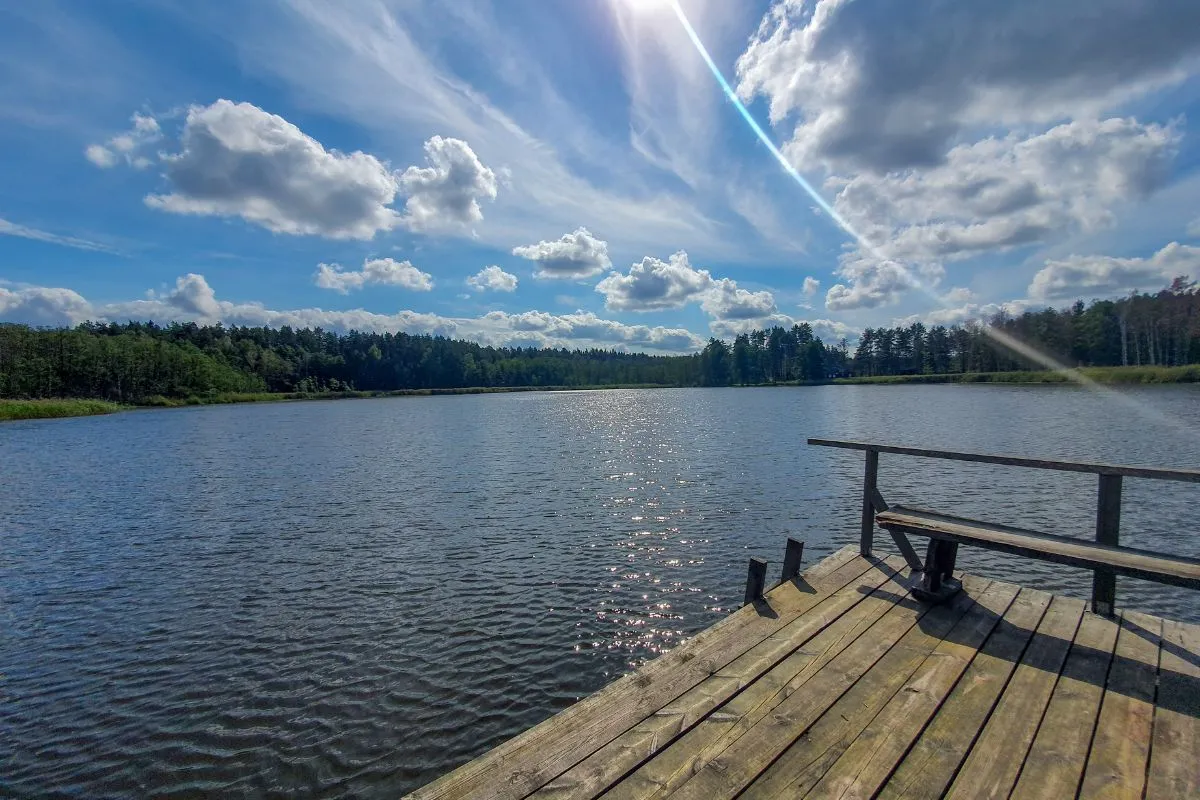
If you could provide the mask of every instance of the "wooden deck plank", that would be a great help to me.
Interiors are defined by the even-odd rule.
[[[595,797],[628,772],[667,746],[677,735],[688,729],[740,690],[758,680],[761,676],[840,618],[882,584],[899,578],[892,568],[868,570],[856,580],[826,598],[787,626],[758,644],[712,676],[585,759],[531,795],[540,800]]]
[[[1050,593],[1025,588],[1021,590],[951,693],[884,785],[878,796],[882,800],[932,800],[943,795],[1003,691],[1052,600]]]
[[[876,589],[887,596],[869,595],[814,637],[679,739],[611,788],[604,796],[608,800],[661,797],[676,790],[694,774],[724,751],[750,728],[773,711],[779,704],[798,691],[830,661],[843,651],[893,607],[895,593],[904,591],[902,573],[890,568],[887,579]]]
[[[1080,798],[1099,798],[1122,800],[1137,800],[1142,797],[1150,749],[1162,620],[1148,615],[1126,612],[1121,615],[1120,631],[1080,792]]]
[[[1161,645],[1156,704],[1146,796],[1147,800],[1200,797],[1200,627],[1174,621],[1164,621]]]
[[[808,592],[790,582],[773,589],[768,596],[769,613],[752,605],[742,608],[658,659],[410,795],[413,800],[478,797],[521,799],[654,713],[814,606],[826,594],[836,591],[863,574],[868,567],[853,548],[847,546],[804,576],[812,586]]]
[[[722,753],[707,763],[672,795],[680,800],[715,800],[734,796],[748,785],[805,730],[810,726],[921,620],[929,608],[906,597],[898,597],[880,620],[857,637],[851,646],[829,662],[799,691],[790,695],[769,715],[750,728]]]
[[[910,677],[905,684],[870,722],[810,791],[807,797],[844,799],[872,798],[943,703],[1015,600],[1020,590],[1017,585],[995,582],[987,590],[976,597],[976,604]]]
[[[1007,798],[1014,784],[1064,663],[1084,612],[1084,601],[1055,596],[997,703],[950,787],[947,796],[954,798]],[[972,732],[965,729],[962,734],[969,737]]]
[[[827,773],[885,707],[933,655],[946,637],[957,632],[968,639],[977,639],[976,646],[986,637],[986,631],[973,630],[980,622],[989,632],[998,616],[980,605],[976,598],[991,594],[991,582],[968,576],[961,592],[950,603],[933,609],[892,648],[825,713],[796,739],[780,758],[758,776],[741,797],[750,798],[805,797]],[[1001,586],[997,592],[1005,609],[1017,591]]]
[[[1080,786],[1100,708],[1119,630],[1117,620],[1086,612],[1075,636],[1069,655],[1027,756],[1011,798],[1074,797]]]

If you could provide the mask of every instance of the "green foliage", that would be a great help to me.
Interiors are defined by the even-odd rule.
[[[111,413],[122,409],[120,405],[104,401],[71,399],[41,400],[8,400],[0,399],[0,421],[70,417]]]
[[[698,355],[661,356],[613,351],[487,347],[472,342],[405,334],[335,333],[317,329],[227,327],[129,322],[125,325],[88,323],[71,330],[0,325],[0,398],[82,398],[160,406],[295,399],[616,386],[712,386],[826,382],[845,378],[931,382],[1057,382],[1066,378],[1004,347],[980,324],[926,327],[919,323],[893,328],[866,329],[852,358],[844,341],[828,346],[805,323],[738,334],[732,344],[713,338]],[[1196,379],[1194,370],[1171,371],[1200,361],[1200,292],[1182,278],[1156,294],[1029,312],[1015,318],[996,316],[989,325],[1067,365],[1088,368],[1141,367],[1139,371],[1098,375],[1105,382],[1171,382]]]

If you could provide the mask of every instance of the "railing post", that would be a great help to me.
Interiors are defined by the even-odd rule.
[[[878,493],[877,486],[877,479],[879,456],[878,450],[866,449],[861,524],[860,549],[861,556],[871,556],[875,521],[874,496]]]
[[[1096,523],[1096,542],[1112,546],[1119,546],[1119,534],[1122,488],[1122,475],[1100,473]],[[1112,616],[1115,608],[1116,575],[1111,569],[1098,568],[1094,570],[1093,581],[1092,609],[1094,613]]]

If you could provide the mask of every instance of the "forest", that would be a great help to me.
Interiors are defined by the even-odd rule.
[[[699,354],[670,356],[611,351],[490,347],[467,341],[401,333],[334,332],[317,329],[231,327],[185,323],[84,323],[72,329],[38,329],[12,324],[0,325],[0,398],[86,398],[136,404],[167,398],[202,398],[219,394],[423,390],[577,387],[615,385],[708,386],[822,382],[856,376],[944,374],[1042,369],[998,344],[981,323],[927,327],[919,322],[895,328],[866,328],[852,354],[847,342],[824,343],[806,323],[739,334],[731,343],[713,338]],[[1173,366],[1200,362],[1200,294],[1193,283],[1178,279],[1160,292],[993,318],[986,323],[1070,366]]]

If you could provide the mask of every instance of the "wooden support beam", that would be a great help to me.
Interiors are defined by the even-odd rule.
[[[1122,488],[1122,476],[1118,474],[1100,474],[1096,523],[1096,539],[1098,543],[1115,547],[1119,546],[1119,534]],[[1094,613],[1109,616],[1114,615],[1115,605],[1116,576],[1113,570],[1105,568],[1095,568],[1093,575],[1092,609]]]
[[[795,578],[800,574],[800,570],[803,554],[804,543],[788,537],[781,578],[781,582],[786,582]]]
[[[749,561],[748,572],[745,592],[744,605],[750,605],[764,598],[766,571],[768,563],[765,559],[753,557]]]
[[[874,527],[875,523],[875,497],[878,493],[877,484],[879,452],[875,450],[867,450],[865,458],[865,469],[861,519],[860,552],[863,556],[870,556],[872,552]]]

